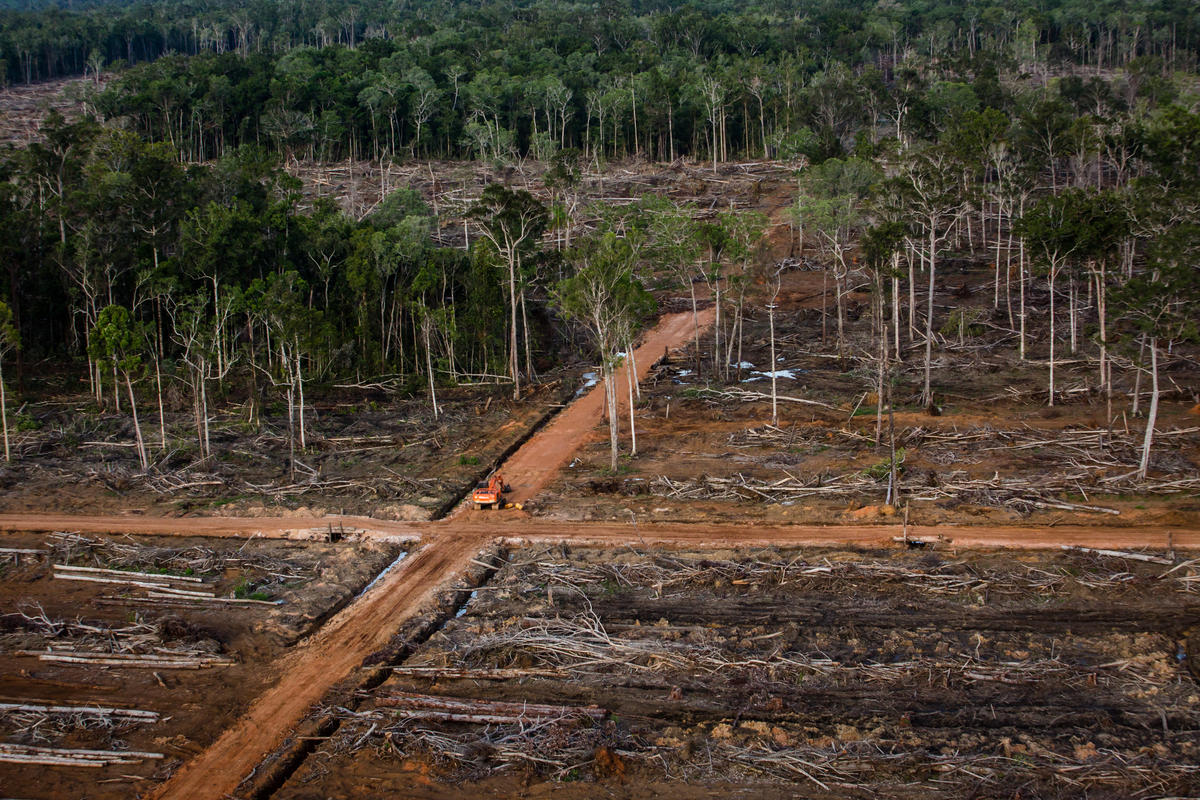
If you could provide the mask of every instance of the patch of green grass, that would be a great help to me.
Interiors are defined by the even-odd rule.
[[[249,580],[244,580],[234,588],[234,597],[238,599],[265,600],[270,600],[270,594],[261,590],[256,590]]]
[[[20,432],[40,430],[43,426],[43,423],[35,418],[26,413],[20,413],[16,415],[14,426],[15,431]]]
[[[619,593],[622,589],[621,585],[611,578],[606,578],[600,583],[600,587],[603,593],[607,596],[613,596]]]
[[[479,464],[479,458],[476,456],[471,456],[463,454],[459,458],[458,462],[460,466],[474,466]]]
[[[863,474],[876,480],[880,480],[890,473],[893,465],[893,459],[889,458],[882,461],[867,468],[862,471]],[[901,448],[896,451],[894,460],[898,471],[904,460],[905,450]]]
[[[151,566],[138,569],[137,571],[144,574],[174,576],[182,576],[189,577],[194,576],[195,572],[193,568],[189,567],[180,572],[174,571],[167,567],[155,567]]]

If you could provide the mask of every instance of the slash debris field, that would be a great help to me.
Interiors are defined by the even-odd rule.
[[[0,541],[0,727],[0,784],[8,797],[76,797],[85,784],[88,798],[129,798],[152,786],[212,742],[277,675],[276,660],[348,601],[401,552],[399,546],[367,542],[354,545],[272,540],[58,535],[7,534]]]
[[[1048,554],[925,549],[681,552],[555,548],[514,550],[450,622],[401,662],[384,665],[386,679],[347,706],[323,709],[341,723],[275,796],[290,798],[352,797],[401,791],[412,797],[508,796],[625,797],[711,797],[752,789],[762,797],[946,797],[1130,797],[1195,794],[1200,788],[1195,732],[1200,725],[1200,578],[1192,562],[1154,556],[1149,562],[1076,550]]]

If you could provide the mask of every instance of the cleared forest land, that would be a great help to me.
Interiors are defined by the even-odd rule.
[[[67,797],[86,789],[88,797],[125,798],[143,792],[214,741],[276,677],[276,664],[297,642],[315,631],[403,552],[401,545],[365,541],[352,547],[314,542],[61,534],[5,534],[0,542],[0,603],[7,611],[0,620],[0,749],[4,790],[14,797]]]
[[[1195,578],[1161,565],[1075,553],[1049,555],[944,549],[930,551],[821,549],[696,552],[648,551],[633,546],[614,551],[558,547],[513,550],[495,576],[473,593],[462,611],[350,707],[325,707],[341,724],[275,796],[293,798],[345,797],[399,791],[419,797],[542,795],[552,784],[555,796],[704,797],[754,788],[765,796],[839,797],[1078,796],[1190,795],[1200,786],[1193,734],[1200,722],[1195,631],[1200,618]]]
[[[185,379],[170,377],[159,404],[148,371],[137,386],[151,465],[140,466],[129,414],[95,403],[82,369],[27,366],[12,429],[13,461],[0,472],[0,587],[0,786],[23,797],[288,798],[366,797],[797,797],[1138,797],[1200,794],[1200,600],[1200,430],[1197,347],[1181,341],[1157,353],[1157,432],[1144,477],[1139,477],[1150,376],[1131,327],[1104,358],[1116,366],[1109,392],[1097,381],[1096,298],[1083,283],[1050,289],[1021,264],[1019,276],[968,229],[943,251],[932,296],[912,276],[881,309],[864,249],[850,248],[840,273],[792,216],[797,162],[704,164],[584,164],[572,225],[546,230],[539,247],[555,254],[569,237],[644,224],[631,210],[645,193],[672,199],[708,237],[687,277],[660,268],[643,276],[662,313],[636,361],[648,377],[635,389],[616,375],[619,458],[613,469],[598,369],[544,294],[533,294],[536,379],[515,400],[504,375],[458,373],[432,360],[455,355],[400,325],[399,343],[425,347],[405,372],[307,383],[307,442],[297,443],[280,384],[249,367],[227,384],[214,377],[202,427]],[[458,251],[480,232],[471,215],[486,186],[497,182],[553,203],[544,165],[441,162],[318,164],[288,158],[285,169],[303,181],[304,210],[330,199],[358,223],[393,189],[412,188],[432,212],[431,242]],[[762,213],[765,229],[751,268],[714,256],[737,223],[729,211]],[[464,493],[498,467],[523,507],[481,514],[461,507]],[[922,397],[924,309],[932,308],[931,402]],[[442,376],[436,414],[417,366]]]

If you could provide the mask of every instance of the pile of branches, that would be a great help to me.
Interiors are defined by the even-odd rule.
[[[311,580],[314,576],[314,568],[258,550],[245,551],[244,547],[231,551],[223,551],[204,546],[168,547],[137,545],[101,537],[91,537],[72,533],[56,532],[48,537],[56,562],[77,566],[89,566],[136,571],[165,571],[186,575],[220,575],[232,569],[269,578],[279,582]]]
[[[189,643],[166,641],[163,621],[147,621],[139,614],[133,614],[133,622],[123,627],[110,627],[103,624],[51,618],[39,604],[34,603],[4,617],[16,622],[22,630],[0,637],[0,643],[6,651],[51,662],[173,669],[198,669],[214,666],[226,666],[235,662],[218,654],[221,645],[210,639],[198,639]]]
[[[466,664],[518,664],[532,658],[537,665],[557,667],[569,666],[573,669],[622,667],[640,671],[683,670],[721,659],[715,646],[702,654],[697,647],[654,639],[636,639],[610,635],[596,615],[589,612],[570,619],[564,618],[544,619],[527,617],[517,626],[492,633],[474,636],[456,646],[456,655]]]
[[[1036,454],[1038,460],[1068,466],[1078,472],[1097,473],[1095,480],[1137,487],[1128,471],[1135,469],[1141,459],[1142,434],[1100,429],[1070,429],[1046,431],[1026,427],[1013,430],[994,430],[986,427],[954,432],[916,427],[905,431],[897,440],[897,445],[905,447],[938,448],[925,456],[936,461],[936,453],[945,455],[941,463],[978,462],[978,453],[997,452],[1028,452]],[[1165,452],[1177,451],[1200,444],[1200,426],[1161,432],[1155,434],[1156,454],[1161,462]],[[1188,490],[1187,482],[1162,481],[1164,487],[1181,484],[1168,494]],[[1124,474],[1110,477],[1107,473],[1123,470]],[[1154,487],[1156,482],[1144,482]]]
[[[542,719],[531,723],[472,726],[462,730],[436,729],[417,724],[387,709],[376,709],[356,712],[341,707],[327,711],[344,721],[328,748],[330,754],[352,754],[366,747],[372,748],[378,757],[400,759],[424,757],[457,777],[477,777],[522,767],[560,781],[573,771],[586,767],[592,762],[598,749],[608,748],[615,752],[619,745],[629,745],[626,735],[610,724],[582,724],[578,718],[568,717]]]
[[[569,618],[523,618],[517,625],[457,642],[453,650],[455,659],[467,664],[493,664],[532,663],[571,673],[575,680],[613,672],[634,672],[704,676],[728,675],[737,670],[751,676],[754,684],[783,691],[805,679],[818,678],[829,686],[868,682],[912,686],[920,683],[948,687],[987,682],[1014,685],[1031,685],[1050,681],[1079,688],[1101,686],[1125,687],[1131,690],[1165,685],[1166,677],[1147,659],[1130,658],[1090,667],[1075,666],[1056,658],[1009,661],[986,659],[965,653],[949,657],[883,663],[874,661],[844,662],[779,648],[757,657],[734,658],[719,645],[720,631],[713,631],[713,642],[666,640],[655,625],[627,628],[626,635],[610,633],[593,614],[585,613]]]
[[[1032,510],[1049,508],[1084,512],[1118,514],[1116,510],[1087,503],[1077,503],[1060,499],[1064,494],[1111,494],[1121,492],[1164,495],[1200,491],[1200,475],[1137,480],[1130,474],[1109,478],[1092,469],[1077,469],[1073,471],[1060,470],[1040,476],[994,475],[988,478],[972,478],[965,472],[901,474],[898,482],[899,496],[910,501],[931,501],[948,500],[984,506],[1005,507],[1026,513]],[[785,477],[774,479],[751,477],[740,473],[730,476],[705,475],[693,480],[676,480],[662,474],[650,482],[651,493],[664,498],[686,500],[712,500],[788,504],[811,497],[856,498],[881,492],[887,475],[886,462],[882,462],[877,468],[831,476],[821,473],[804,478],[782,469]]]
[[[368,478],[320,478],[315,473],[306,479],[287,483],[256,483],[242,479],[211,473],[179,472],[138,474],[129,469],[129,480],[139,480],[148,488],[162,495],[197,494],[213,494],[213,487],[220,487],[220,494],[229,493],[277,498],[332,494],[374,500],[397,500],[407,496],[401,489],[405,484],[392,477],[385,476]]]
[[[950,754],[939,754],[868,740],[824,746],[779,747],[762,742],[740,745],[733,742],[714,742],[710,747],[711,763],[699,768],[702,772],[727,771],[734,775],[748,773],[791,782],[809,780],[827,791],[858,789],[877,791],[883,778],[889,788],[928,792],[931,785],[965,796],[984,788],[988,796],[1018,796],[1026,788],[1038,793],[1036,780],[1043,780],[1062,791],[1073,794],[1083,790],[1115,792],[1124,796],[1175,794],[1172,790],[1196,780],[1200,767],[1185,763],[1164,763],[1152,753],[1131,754],[1112,749],[1098,749],[1095,756],[1087,759],[1060,754],[1044,748],[1015,757],[988,753],[957,752]]]
[[[139,724],[156,723],[159,719],[159,714],[151,711],[93,706],[54,706],[32,703],[0,703],[0,730],[5,730],[5,739],[16,738],[17,743],[28,744],[40,742],[47,743],[81,732],[99,734],[111,742],[115,737]]]
[[[770,425],[765,425],[734,432],[728,436],[728,443],[735,447],[758,447],[783,448],[797,446],[817,446],[846,445],[853,447],[874,444],[874,439],[843,428],[809,427],[794,426],[784,429]]]
[[[671,499],[695,500],[753,501],[777,504],[792,502],[810,497],[857,497],[879,485],[876,480],[861,473],[849,473],[831,478],[819,473],[807,479],[797,478],[789,473],[783,478],[771,481],[746,476],[740,473],[727,477],[706,475],[694,480],[675,480],[661,474],[650,482],[651,494]]]
[[[919,448],[922,459],[945,466],[957,463],[979,463],[988,452],[1029,453],[1042,463],[1050,463],[1071,469],[1075,480],[1086,481],[1101,491],[1127,488],[1156,493],[1179,493],[1200,488],[1200,478],[1189,477],[1176,480],[1135,481],[1133,474],[1141,458],[1142,434],[1107,429],[1068,429],[1049,431],[1027,427],[1010,430],[998,430],[986,426],[957,431],[913,427],[897,432],[896,447],[911,450]],[[843,447],[853,450],[876,445],[874,438],[845,428],[794,426],[788,429],[766,425],[735,432],[728,437],[729,444],[738,448]],[[1180,451],[1200,446],[1200,426],[1156,432],[1154,459],[1161,467],[1167,459],[1178,460]],[[1190,464],[1181,460],[1177,466],[1186,470]]]

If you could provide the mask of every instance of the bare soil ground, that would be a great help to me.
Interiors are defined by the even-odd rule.
[[[1044,408],[1045,347],[1037,338],[1027,361],[1015,359],[1006,307],[992,308],[987,266],[963,253],[946,260],[940,297],[963,307],[957,322],[938,319],[937,417],[916,404],[921,355],[906,330],[894,384],[899,499],[886,496],[890,450],[876,442],[872,322],[867,294],[847,294],[847,343],[832,356],[832,300],[785,225],[793,175],[786,164],[723,165],[718,172],[683,163],[610,165],[585,177],[581,196],[620,205],[649,190],[696,203],[702,216],[733,206],[763,210],[772,217],[771,256],[782,277],[775,363],[768,353],[765,282],[750,286],[743,347],[715,355],[710,331],[692,351],[686,313],[643,344],[643,370],[668,349],[638,402],[639,453],[610,473],[596,392],[584,396],[503,465],[526,511],[437,517],[579,387],[573,372],[516,406],[502,388],[449,390],[443,420],[382,386],[326,391],[315,407],[313,447],[293,474],[278,409],[220,408],[214,459],[199,463],[191,446],[185,398],[168,396],[168,444],[151,473],[138,476],[124,415],[92,413],[76,377],[44,376],[19,416],[18,462],[0,473],[2,527],[89,530],[85,535],[6,534],[1,555],[0,702],[95,704],[160,712],[157,721],[6,708],[0,721],[4,743],[161,753],[102,768],[0,764],[0,787],[30,796],[165,797],[654,797],[1122,797],[1200,794],[1197,563],[1173,549],[1198,546],[1200,442],[1196,352],[1174,351],[1163,367],[1167,395],[1149,481],[1132,481],[1142,421],[1127,409],[1134,375],[1123,351],[1113,417],[1096,391],[1086,329],[1080,354],[1061,352],[1058,404]],[[313,195],[331,195],[358,218],[390,187],[418,188],[441,218],[443,244],[463,244],[462,213],[488,181],[501,180],[547,196],[538,165],[288,165]],[[155,573],[175,591],[68,580],[50,563]],[[42,660],[63,647],[105,658],[185,659],[198,669],[148,669]],[[191,577],[205,577],[216,595],[270,601],[214,608],[178,594]],[[1151,561],[1056,549],[1062,544],[1155,549]],[[337,526],[364,532],[342,542],[235,541],[251,533],[318,540]],[[777,426],[763,397],[773,370],[787,398]],[[654,284],[664,311],[691,308],[679,287]],[[517,548],[494,579],[488,576],[497,537]],[[417,534],[425,544],[390,571],[400,538]],[[1040,335],[1048,297],[1030,293],[1031,333]],[[1043,552],[967,550],[969,543],[1043,548]],[[928,543],[912,551],[891,542],[902,531]],[[44,510],[93,514],[76,526]]]
[[[353,596],[401,552],[396,544],[364,542],[352,549],[324,543],[257,540],[242,542],[189,537],[145,537],[11,533],[0,536],[0,547],[34,553],[0,553],[0,703],[60,706],[93,705],[158,712],[156,722],[129,721],[109,716],[13,709],[0,711],[0,738],[8,745],[162,753],[163,758],[83,770],[77,767],[0,764],[0,784],[9,795],[35,797],[76,797],[86,773],[89,798],[126,798],[151,786],[206,747],[239,716],[270,681],[279,658]],[[46,660],[47,655],[77,657],[87,658],[143,658],[195,662],[191,667],[142,667]],[[169,581],[174,591],[199,591],[239,601],[230,603],[161,596],[157,590],[129,583]],[[69,571],[54,568],[55,564],[87,568]],[[194,666],[207,660],[222,662],[208,666]],[[104,583],[66,577],[119,581]],[[247,603],[240,598],[273,602]],[[88,570],[115,570],[128,575]]]
[[[1166,566],[1076,552],[1051,555],[945,549],[668,551],[555,548],[517,550],[495,578],[476,592],[462,615],[430,639],[361,705],[276,796],[290,798],[350,797],[397,792],[416,797],[633,797],[784,796],[835,797],[1119,797],[1194,794],[1200,788],[1195,749],[1200,717],[1197,584],[1194,574]],[[493,700],[562,707],[557,713],[530,712],[520,723],[439,720],[408,709],[403,699],[413,694],[460,702],[478,714]],[[609,713],[598,721],[585,712],[593,705]]]
[[[1134,375],[1122,372],[1110,422],[1104,398],[1095,389],[1095,358],[1059,355],[1057,405],[1046,406],[1046,356],[1040,344],[1023,363],[1000,337],[981,334],[937,357],[933,377],[938,405],[936,417],[917,403],[923,368],[919,346],[906,346],[896,377],[894,417],[883,411],[881,440],[877,440],[876,376],[864,297],[852,301],[848,356],[840,360],[819,345],[822,329],[818,272],[785,272],[776,326],[776,365],[771,370],[767,313],[748,302],[745,344],[727,372],[713,365],[711,329],[704,333],[698,358],[694,347],[673,353],[643,388],[637,412],[638,450],[614,475],[609,469],[607,440],[597,431],[568,470],[538,500],[537,513],[557,519],[614,520],[634,514],[647,521],[752,521],[769,523],[850,524],[893,521],[908,503],[912,523],[965,525],[1060,524],[1195,526],[1200,519],[1200,420],[1195,403],[1200,387],[1200,363],[1194,350],[1177,350],[1164,371],[1167,393],[1162,402],[1148,481],[1132,480],[1141,454],[1145,420],[1129,414]],[[888,493],[893,431],[900,487],[899,498]],[[780,422],[771,426],[771,371],[775,371]],[[989,274],[976,268],[957,280],[980,287]],[[980,314],[992,313],[990,292],[981,302]],[[628,454],[627,423],[622,419],[623,449]]]
[[[370,654],[386,645],[401,621],[416,614],[446,577],[460,572],[481,548],[483,543],[467,538],[453,540],[448,538],[427,546],[397,568],[383,575],[361,598],[278,665],[273,675],[278,681],[256,699],[247,712],[214,743],[154,796],[160,798],[220,797],[233,792],[245,777],[252,773],[265,754],[275,749],[307,712],[333,685],[353,672]]]
[[[245,407],[228,407],[218,413],[210,435],[214,456],[200,461],[189,414],[177,409],[166,416],[167,448],[154,448],[152,470],[143,474],[138,467],[129,415],[98,411],[77,394],[25,405],[20,418],[26,421],[14,441],[14,461],[0,468],[0,510],[10,513],[51,508],[80,514],[136,510],[157,515],[211,514],[245,516],[368,514],[381,519],[422,520],[440,513],[493,464],[576,391],[576,373],[571,372],[535,388],[517,404],[503,387],[463,387],[447,390],[440,400],[444,413],[435,421],[424,398],[401,399],[382,391],[356,391],[351,399],[331,399],[314,404],[309,421],[309,450],[299,456],[301,466],[294,475],[289,467],[286,419],[265,413],[250,424]],[[151,442],[160,442],[156,410],[142,408],[143,430]]]

